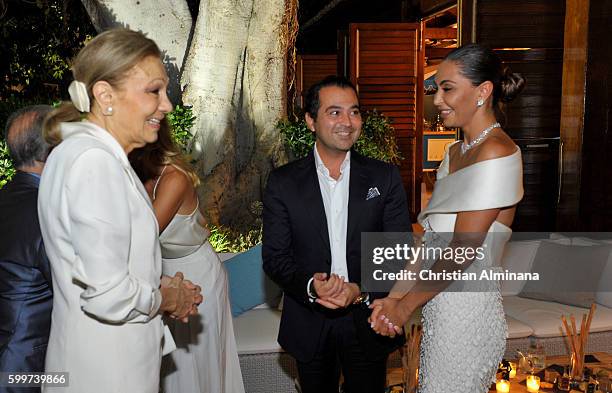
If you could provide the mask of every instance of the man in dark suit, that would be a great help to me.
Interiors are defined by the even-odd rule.
[[[0,372],[44,372],[44,364],[51,320],[52,296],[50,269],[41,236],[37,210],[38,183],[49,148],[42,135],[42,123],[45,115],[53,109],[47,106],[33,106],[21,109],[10,116],[7,122],[5,133],[8,149],[17,172],[12,180],[0,190]],[[40,392],[40,388],[21,388],[17,389],[0,387],[0,392]]]
[[[348,80],[338,77],[329,77],[310,88],[306,98],[306,123],[316,135],[315,147],[308,156],[277,169],[270,174],[264,196],[263,227],[263,267],[267,274],[284,289],[285,296],[278,340],[281,346],[296,358],[302,393],[337,393],[340,373],[344,376],[344,388],[347,393],[376,393],[384,391],[387,355],[402,343],[400,336],[394,339],[378,336],[370,329],[368,300],[385,294],[369,294],[361,291],[361,232],[409,232],[411,228],[406,198],[397,167],[364,157],[351,150],[361,131],[362,122],[355,88]]]

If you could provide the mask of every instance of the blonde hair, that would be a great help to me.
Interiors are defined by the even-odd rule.
[[[149,56],[161,57],[161,52],[154,41],[145,37],[142,33],[122,28],[105,31],[98,35],[83,48],[73,61],[72,68],[74,79],[85,84],[90,102],[94,102],[92,87],[99,81],[105,81],[114,87],[120,86],[122,81],[126,78],[126,74],[143,59]],[[46,117],[43,127],[43,131],[45,138],[50,145],[54,146],[61,143],[60,123],[79,121],[83,116],[75,107],[71,101],[63,103]]]
[[[192,165],[188,161],[174,141],[171,135],[171,129],[167,119],[163,119],[160,125],[160,129],[158,133],[158,139],[154,142],[132,151],[128,157],[133,168],[143,183],[149,180],[154,179],[159,175],[160,168],[166,165],[171,165],[187,176],[196,189],[200,184],[200,180]]]

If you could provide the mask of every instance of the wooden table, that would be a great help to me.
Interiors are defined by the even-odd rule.
[[[587,363],[586,366],[592,369],[596,373],[602,369],[607,369],[612,377],[612,354],[601,352],[596,352],[591,354],[596,357],[600,362],[598,363]],[[516,377],[510,380],[510,393],[527,393],[527,389],[525,385],[520,383],[526,379],[527,375],[519,372]],[[393,386],[402,383],[403,373],[402,368],[389,368],[387,371],[387,386]],[[565,365],[569,364],[569,356],[565,355],[566,356],[547,356],[546,361],[546,365],[556,364],[561,365]],[[545,393],[558,392],[557,388],[549,389],[540,387],[540,392]],[[492,393],[497,393],[494,385],[491,386],[494,387],[488,392]],[[514,364],[518,364],[518,360],[513,360]]]
[[[601,352],[596,352],[591,354],[596,357],[600,362],[598,363],[586,363],[586,366],[592,369],[596,373],[603,368],[607,370],[612,374],[612,354]],[[527,375],[519,372],[516,377],[510,380],[510,393],[524,393],[528,391],[525,385],[520,383],[526,379]],[[566,356],[550,356],[546,358],[546,364],[549,365],[554,364],[565,365],[569,364],[569,356],[565,355]],[[557,392],[556,386],[551,389],[542,388],[542,386],[539,391],[543,393],[552,392]],[[493,388],[488,392],[493,393],[497,393],[494,385]],[[518,364],[518,361],[513,361],[517,364]]]

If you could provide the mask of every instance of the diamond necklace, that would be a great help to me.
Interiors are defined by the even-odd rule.
[[[500,123],[496,122],[485,129],[473,140],[469,143],[466,144],[464,140],[460,146],[461,148],[461,153],[463,156],[466,152],[474,147],[484,140],[491,131],[496,128],[501,127]]]

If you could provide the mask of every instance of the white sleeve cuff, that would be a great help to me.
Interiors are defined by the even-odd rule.
[[[314,277],[311,277],[307,283],[306,292],[311,303],[315,302],[316,298],[316,296],[310,292],[310,286],[314,279]]]
[[[152,300],[151,304],[152,304],[151,310],[148,317],[152,318],[157,314],[161,305],[162,297],[161,293],[159,289],[155,289],[152,293]]]

